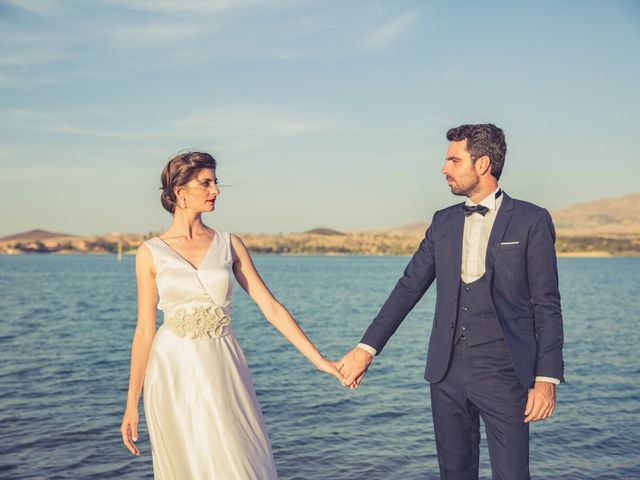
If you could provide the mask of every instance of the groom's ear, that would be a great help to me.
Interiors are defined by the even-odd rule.
[[[491,174],[491,162],[489,156],[483,155],[475,161],[474,166],[477,173],[479,175]]]

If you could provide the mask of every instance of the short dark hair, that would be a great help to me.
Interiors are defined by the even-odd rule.
[[[176,202],[175,188],[187,184],[190,180],[194,179],[201,170],[206,169],[216,170],[216,161],[210,154],[203,152],[195,152],[189,151],[175,156],[167,163],[162,172],[161,177],[162,186],[161,201],[163,207],[172,214],[175,212]]]
[[[485,155],[489,157],[491,165],[491,173],[496,179],[500,178],[504,164],[507,148],[503,130],[492,124],[467,124],[447,130],[447,139],[450,141],[460,141],[467,140],[467,148],[473,162]]]

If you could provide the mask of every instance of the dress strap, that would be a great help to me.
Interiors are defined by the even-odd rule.
[[[155,265],[157,261],[158,253],[156,246],[153,241],[153,238],[144,241],[141,243],[147,246],[151,253],[153,258],[154,264]]]
[[[224,259],[226,263],[232,262],[232,258],[233,258],[232,254],[231,239],[231,233],[229,232],[218,232],[218,233],[221,237],[222,242],[225,246],[225,254]]]

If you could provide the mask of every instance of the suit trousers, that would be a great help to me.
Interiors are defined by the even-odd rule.
[[[524,414],[529,390],[520,383],[515,373],[507,347],[502,339],[472,346],[463,337],[454,347],[448,371],[442,381],[430,384],[431,401],[440,473],[443,480],[478,480],[480,433],[480,416],[484,423],[492,471],[494,480],[529,480],[529,425],[524,423]]]

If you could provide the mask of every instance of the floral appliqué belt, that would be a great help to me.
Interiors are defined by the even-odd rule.
[[[192,339],[203,338],[216,338],[222,336],[226,326],[230,325],[230,317],[227,315],[222,307],[215,305],[203,305],[195,307],[189,311],[185,308],[178,308],[173,315],[164,321],[178,337],[184,337],[188,336]]]

